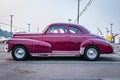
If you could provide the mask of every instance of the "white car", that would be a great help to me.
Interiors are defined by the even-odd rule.
[[[3,36],[0,36],[0,43],[5,43],[8,39]]]

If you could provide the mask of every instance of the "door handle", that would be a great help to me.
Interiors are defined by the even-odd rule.
[[[67,36],[65,37],[69,39],[69,36]]]

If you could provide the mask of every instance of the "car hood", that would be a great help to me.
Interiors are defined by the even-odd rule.
[[[14,34],[12,38],[31,38],[38,37],[42,37],[42,34]]]

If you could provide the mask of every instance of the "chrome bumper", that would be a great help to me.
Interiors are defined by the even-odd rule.
[[[5,44],[4,49],[5,52],[8,52],[8,44]]]

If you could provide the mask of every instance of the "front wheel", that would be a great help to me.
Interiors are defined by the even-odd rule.
[[[86,48],[83,56],[84,56],[85,59],[90,61],[94,61],[98,59],[100,55],[100,53],[99,49],[95,46],[90,46]]]
[[[27,59],[28,55],[27,49],[23,46],[19,45],[19,46],[14,47],[12,51],[12,56],[15,60],[20,61]]]

